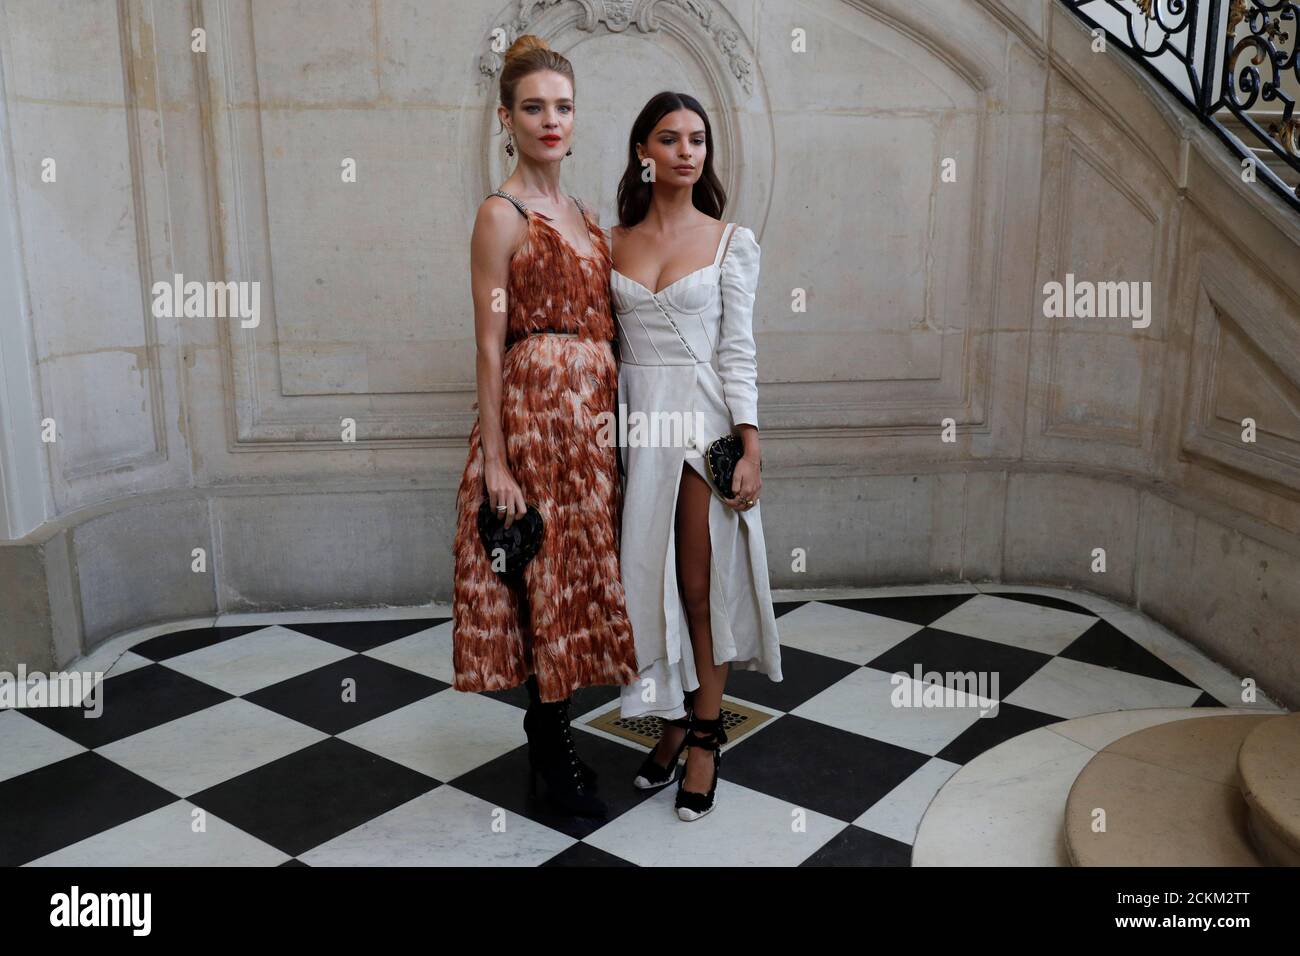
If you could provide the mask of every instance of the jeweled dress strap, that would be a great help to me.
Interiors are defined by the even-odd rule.
[[[519,212],[527,218],[528,214],[528,208],[523,202],[516,197],[503,190],[499,189],[484,198],[490,198],[493,196],[498,196],[506,199],[512,203],[516,207]]]

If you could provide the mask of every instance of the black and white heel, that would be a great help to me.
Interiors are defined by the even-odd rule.
[[[713,751],[714,763],[712,782],[708,793],[700,793],[684,789],[685,775],[684,771],[679,777],[675,803],[679,819],[689,822],[700,818],[714,809],[721,755],[721,745],[727,742],[721,714],[715,719],[702,719],[691,713],[685,745]]]
[[[637,789],[645,790],[661,788],[673,782],[678,777],[680,766],[678,762],[687,745],[685,736],[666,767],[659,764],[653,759],[653,751],[647,755],[638,770],[633,783]],[[690,714],[689,709],[686,717],[664,721],[665,725],[687,728],[689,736],[689,718]]]

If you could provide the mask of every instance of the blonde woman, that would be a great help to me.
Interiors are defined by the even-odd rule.
[[[526,683],[531,701],[523,720],[529,743],[530,785],[541,774],[551,798],[570,813],[601,816],[606,808],[593,792],[597,775],[577,755],[569,725],[568,701],[575,688],[604,684],[625,685],[637,678],[635,652],[618,565],[617,538],[620,489],[616,448],[599,439],[603,418],[616,404],[617,364],[611,343],[615,329],[609,301],[610,252],[598,223],[579,200],[560,191],[560,167],[571,146],[575,117],[573,68],[567,59],[527,34],[509,48],[501,75],[499,116],[517,169],[480,207],[472,236],[471,273],[477,347],[478,418],[470,434],[468,458],[457,496],[453,625],[454,688],[464,691],[502,690]],[[541,547],[514,582],[497,575],[477,531],[476,517],[485,498],[507,527],[522,517],[531,503],[545,520]],[[504,289],[505,311],[497,309]]]

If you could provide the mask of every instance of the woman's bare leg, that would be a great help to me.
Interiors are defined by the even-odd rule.
[[[660,737],[651,755],[656,762],[667,768],[669,759],[676,753],[686,733],[686,729],[665,723]],[[681,557],[683,550],[681,535],[683,503],[688,499],[688,488],[684,487],[691,477],[699,478],[684,461],[682,481],[679,485],[675,532],[676,540],[676,564],[679,595],[682,590],[682,561]],[[698,692],[693,696],[698,700]]]
[[[730,664],[714,665],[709,601],[710,592],[711,544],[709,530],[710,486],[689,464],[683,463],[684,474],[679,491],[675,528],[677,572],[679,590],[687,618],[700,686],[694,696],[694,713],[702,719],[717,719]],[[685,790],[707,794],[713,777],[713,753],[701,748],[692,747],[687,750]],[[681,734],[685,730],[670,728]]]

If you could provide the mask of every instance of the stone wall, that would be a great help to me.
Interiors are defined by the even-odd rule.
[[[632,116],[660,88],[691,91],[710,109],[730,219],[753,227],[764,252],[756,314],[765,469],[764,518],[774,588],[971,580],[1074,585],[1136,605],[1292,705],[1300,705],[1300,387],[1300,218],[1261,187],[1243,184],[1225,147],[1121,56],[1093,53],[1087,31],[1053,0],[514,0],[317,0],[4,0],[0,5],[4,229],[0,273],[0,665],[57,666],[122,630],[161,620],[244,610],[424,603],[450,599],[453,502],[475,401],[467,238],[477,204],[508,172],[495,123],[494,28],[539,33],[574,61],[579,129],[565,178],[609,223]],[[259,281],[261,323],[154,315],[153,283],[185,279]],[[1150,281],[1151,321],[1046,317],[1043,287],[1070,274],[1087,281]],[[1240,441],[1244,417],[1258,421],[1258,441]],[[341,420],[356,420],[356,442],[340,441]],[[206,53],[190,51],[194,27],[205,29]],[[56,421],[57,442],[40,441],[44,418]],[[340,164],[351,158],[358,181],[343,183]],[[41,180],[46,158],[56,161],[57,182]],[[807,52],[791,49],[795,29],[806,31]]]

